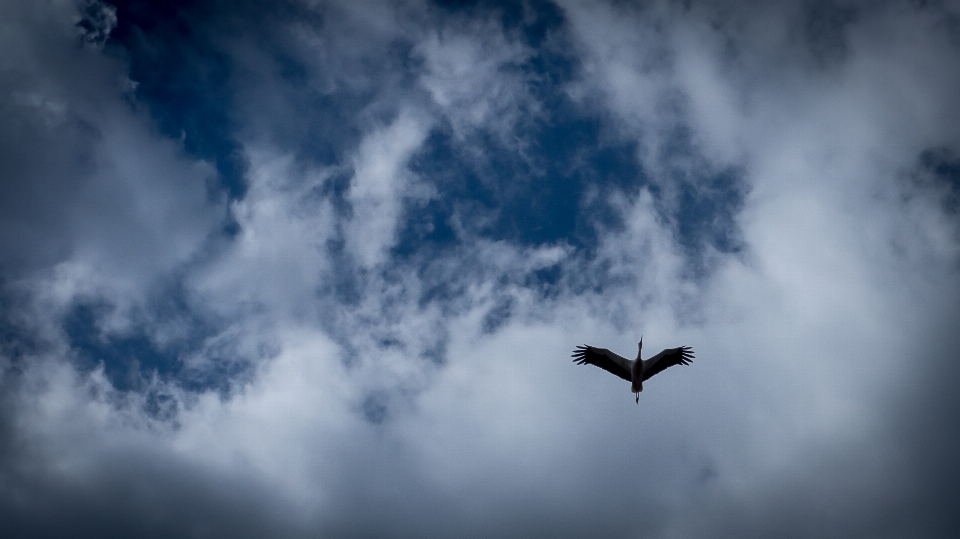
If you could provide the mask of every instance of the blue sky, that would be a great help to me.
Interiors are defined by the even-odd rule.
[[[0,467],[0,516],[13,537],[75,536],[508,537],[952,536],[957,533],[956,392],[960,284],[960,32],[960,7],[950,2],[538,2],[140,1],[67,0],[42,3],[0,2]],[[572,347],[588,342],[631,357],[642,334],[648,355],[670,346],[692,345],[698,359],[648,382],[637,406],[622,379],[568,361]]]

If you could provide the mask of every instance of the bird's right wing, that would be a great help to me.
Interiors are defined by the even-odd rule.
[[[580,365],[587,364],[597,366],[628,381],[632,381],[630,369],[630,361],[606,349],[593,347],[585,345],[576,347],[572,354],[573,361]]]

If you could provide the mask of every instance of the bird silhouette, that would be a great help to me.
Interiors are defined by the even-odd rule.
[[[599,367],[630,382],[632,391],[636,396],[636,402],[639,403],[639,394],[643,389],[643,382],[669,367],[676,365],[688,365],[695,356],[691,348],[687,346],[665,349],[656,355],[645,360],[641,360],[642,342],[642,336],[638,345],[638,352],[635,361],[625,358],[604,348],[599,348],[587,345],[579,346],[572,353],[573,361],[579,365],[588,364]]]

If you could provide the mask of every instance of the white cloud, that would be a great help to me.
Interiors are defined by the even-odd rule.
[[[191,278],[200,302],[208,305],[229,319],[253,315],[266,309],[265,313],[279,321],[314,317],[316,306],[312,297],[321,283],[321,275],[329,269],[325,255],[326,243],[334,234],[333,208],[318,194],[334,171],[306,169],[298,166],[290,155],[264,148],[249,150],[249,191],[243,199],[232,203],[232,211],[240,232],[231,244],[202,266]]]
[[[364,266],[370,267],[382,262],[388,248],[394,244],[395,231],[404,196],[410,191],[409,186],[415,182],[406,166],[407,161],[415,150],[421,145],[429,129],[429,122],[410,113],[402,112],[389,126],[367,135],[358,148],[354,164],[355,173],[351,181],[348,198],[352,205],[353,217],[349,227],[348,239],[352,250]]]
[[[451,124],[457,138],[469,137],[477,129],[492,131],[508,148],[516,144],[513,132],[517,124],[527,120],[538,113],[536,104],[527,93],[530,75],[522,74],[521,65],[534,54],[531,50],[507,36],[499,26],[491,22],[447,26],[426,36],[417,46],[417,54],[425,61],[425,71],[419,81],[429,93],[434,103]]]

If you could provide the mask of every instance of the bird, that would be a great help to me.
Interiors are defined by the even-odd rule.
[[[639,404],[639,394],[643,389],[643,382],[669,367],[676,365],[688,365],[694,357],[691,347],[687,346],[665,349],[656,355],[645,360],[641,360],[642,343],[641,335],[636,360],[630,360],[606,349],[587,345],[577,346],[572,354],[573,360],[578,365],[589,364],[599,367],[630,382],[632,391],[635,395],[637,404]]]

